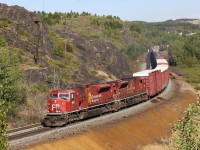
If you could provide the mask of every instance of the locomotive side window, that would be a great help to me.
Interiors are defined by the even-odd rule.
[[[122,84],[120,87],[120,89],[125,88],[128,86],[128,83],[124,83],[126,84]]]
[[[101,93],[106,92],[110,90],[110,87],[104,87],[106,88],[101,88],[98,93]]]
[[[50,98],[58,98],[58,94],[50,94]]]

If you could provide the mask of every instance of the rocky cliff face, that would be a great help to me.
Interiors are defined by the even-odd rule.
[[[121,78],[123,75],[128,73],[130,69],[127,61],[125,58],[117,49],[111,42],[105,41],[97,37],[90,37],[90,38],[80,35],[77,34],[69,29],[58,29],[57,28],[56,33],[64,39],[65,39],[72,42],[80,51],[80,55],[77,56],[80,61],[83,62],[80,66],[78,71],[77,71],[73,74],[73,78],[75,78],[76,79],[78,75],[82,74],[86,75],[85,76],[84,80],[88,80],[93,78],[92,76],[85,72],[85,70],[95,70],[97,75],[98,74],[98,70],[102,70],[117,77],[117,78]],[[99,80],[95,77],[94,80]]]
[[[36,65],[40,63],[44,63],[45,68],[28,66],[24,68],[24,70],[27,76],[27,81],[34,82],[41,81],[45,79],[45,76],[48,76],[52,72],[47,61],[44,58],[45,54],[51,57],[53,57],[53,45],[50,39],[47,26],[44,24],[42,22],[34,13],[30,12],[23,8],[18,6],[8,6],[5,4],[0,4],[0,35],[3,39],[4,37],[9,47],[10,45],[10,49],[16,49],[20,50],[19,54],[20,53],[23,59],[22,63],[27,62],[29,62]]]
[[[0,4],[0,22],[5,25],[0,29],[0,35],[4,36],[5,37],[7,41],[9,46],[14,46],[18,48],[21,48],[29,52],[33,55],[33,59],[35,59],[35,61],[39,61],[40,56],[48,55],[52,56],[53,52],[53,46],[51,41],[50,40],[49,36],[48,29],[45,24],[42,23],[42,22],[34,13],[30,12],[23,8],[18,6],[8,6],[4,4]]]
[[[18,6],[8,6],[4,4],[0,4],[0,36],[6,39],[8,46],[20,49],[20,53],[23,59],[22,64],[24,67],[23,68],[27,75],[27,81],[32,82],[37,82],[45,80],[49,76],[53,74],[54,69],[48,60],[52,59],[51,60],[67,62],[66,58],[62,58],[57,56],[54,51],[54,46],[49,35],[49,27],[42,22],[34,13],[30,12],[23,8]],[[70,70],[70,77],[73,82],[71,83],[88,83],[102,81],[106,80],[106,77],[99,74],[99,70],[100,71],[106,72],[113,80],[112,75],[116,76],[116,78],[120,78],[124,74],[129,73],[129,65],[125,58],[116,48],[112,43],[96,37],[91,38],[79,35],[70,29],[59,29],[53,28],[54,32],[57,34],[56,36],[66,39],[77,49],[69,55],[72,55],[81,62],[78,67],[78,69]],[[33,65],[26,65],[28,61]],[[59,68],[60,72],[62,72],[62,68]],[[64,65],[68,65],[66,62]]]

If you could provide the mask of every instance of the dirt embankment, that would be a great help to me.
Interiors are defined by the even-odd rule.
[[[171,124],[179,119],[184,115],[184,111],[188,106],[190,104],[196,102],[196,95],[192,88],[186,83],[178,77],[175,76],[176,79],[171,80],[175,85],[175,95],[169,100],[160,99],[156,100],[153,107],[143,111],[143,112],[130,118],[124,119],[125,120],[116,124],[111,124],[105,127],[102,127],[97,129],[93,129],[87,132],[72,136],[68,137],[55,141],[39,145],[29,148],[29,150],[54,150],[52,149],[63,150],[67,149],[74,150],[80,149],[83,150],[100,150],[104,149],[108,150],[121,149],[137,149],[149,144],[158,143],[162,141],[162,139],[168,139],[170,135]]]

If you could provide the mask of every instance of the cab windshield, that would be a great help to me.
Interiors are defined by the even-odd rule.
[[[50,98],[61,98],[66,100],[69,99],[69,94],[63,93],[59,93],[61,94],[50,94]]]
[[[65,99],[65,100],[69,99],[69,94],[66,94],[62,93],[64,94],[59,94],[59,98]]]

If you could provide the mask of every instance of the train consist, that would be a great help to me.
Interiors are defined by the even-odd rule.
[[[168,84],[169,80],[169,74],[168,63],[164,58],[158,57],[154,59],[156,59],[156,68],[151,70],[147,70],[135,73],[134,73],[132,77],[124,79],[103,83],[93,85],[89,85],[77,88],[72,89],[60,90],[55,90],[49,93],[48,107],[48,112],[46,116],[43,121],[44,126],[62,126],[68,123],[89,118],[94,116],[101,115],[108,112],[114,112],[126,107],[128,107],[147,100],[152,97],[160,93],[165,89]]]

